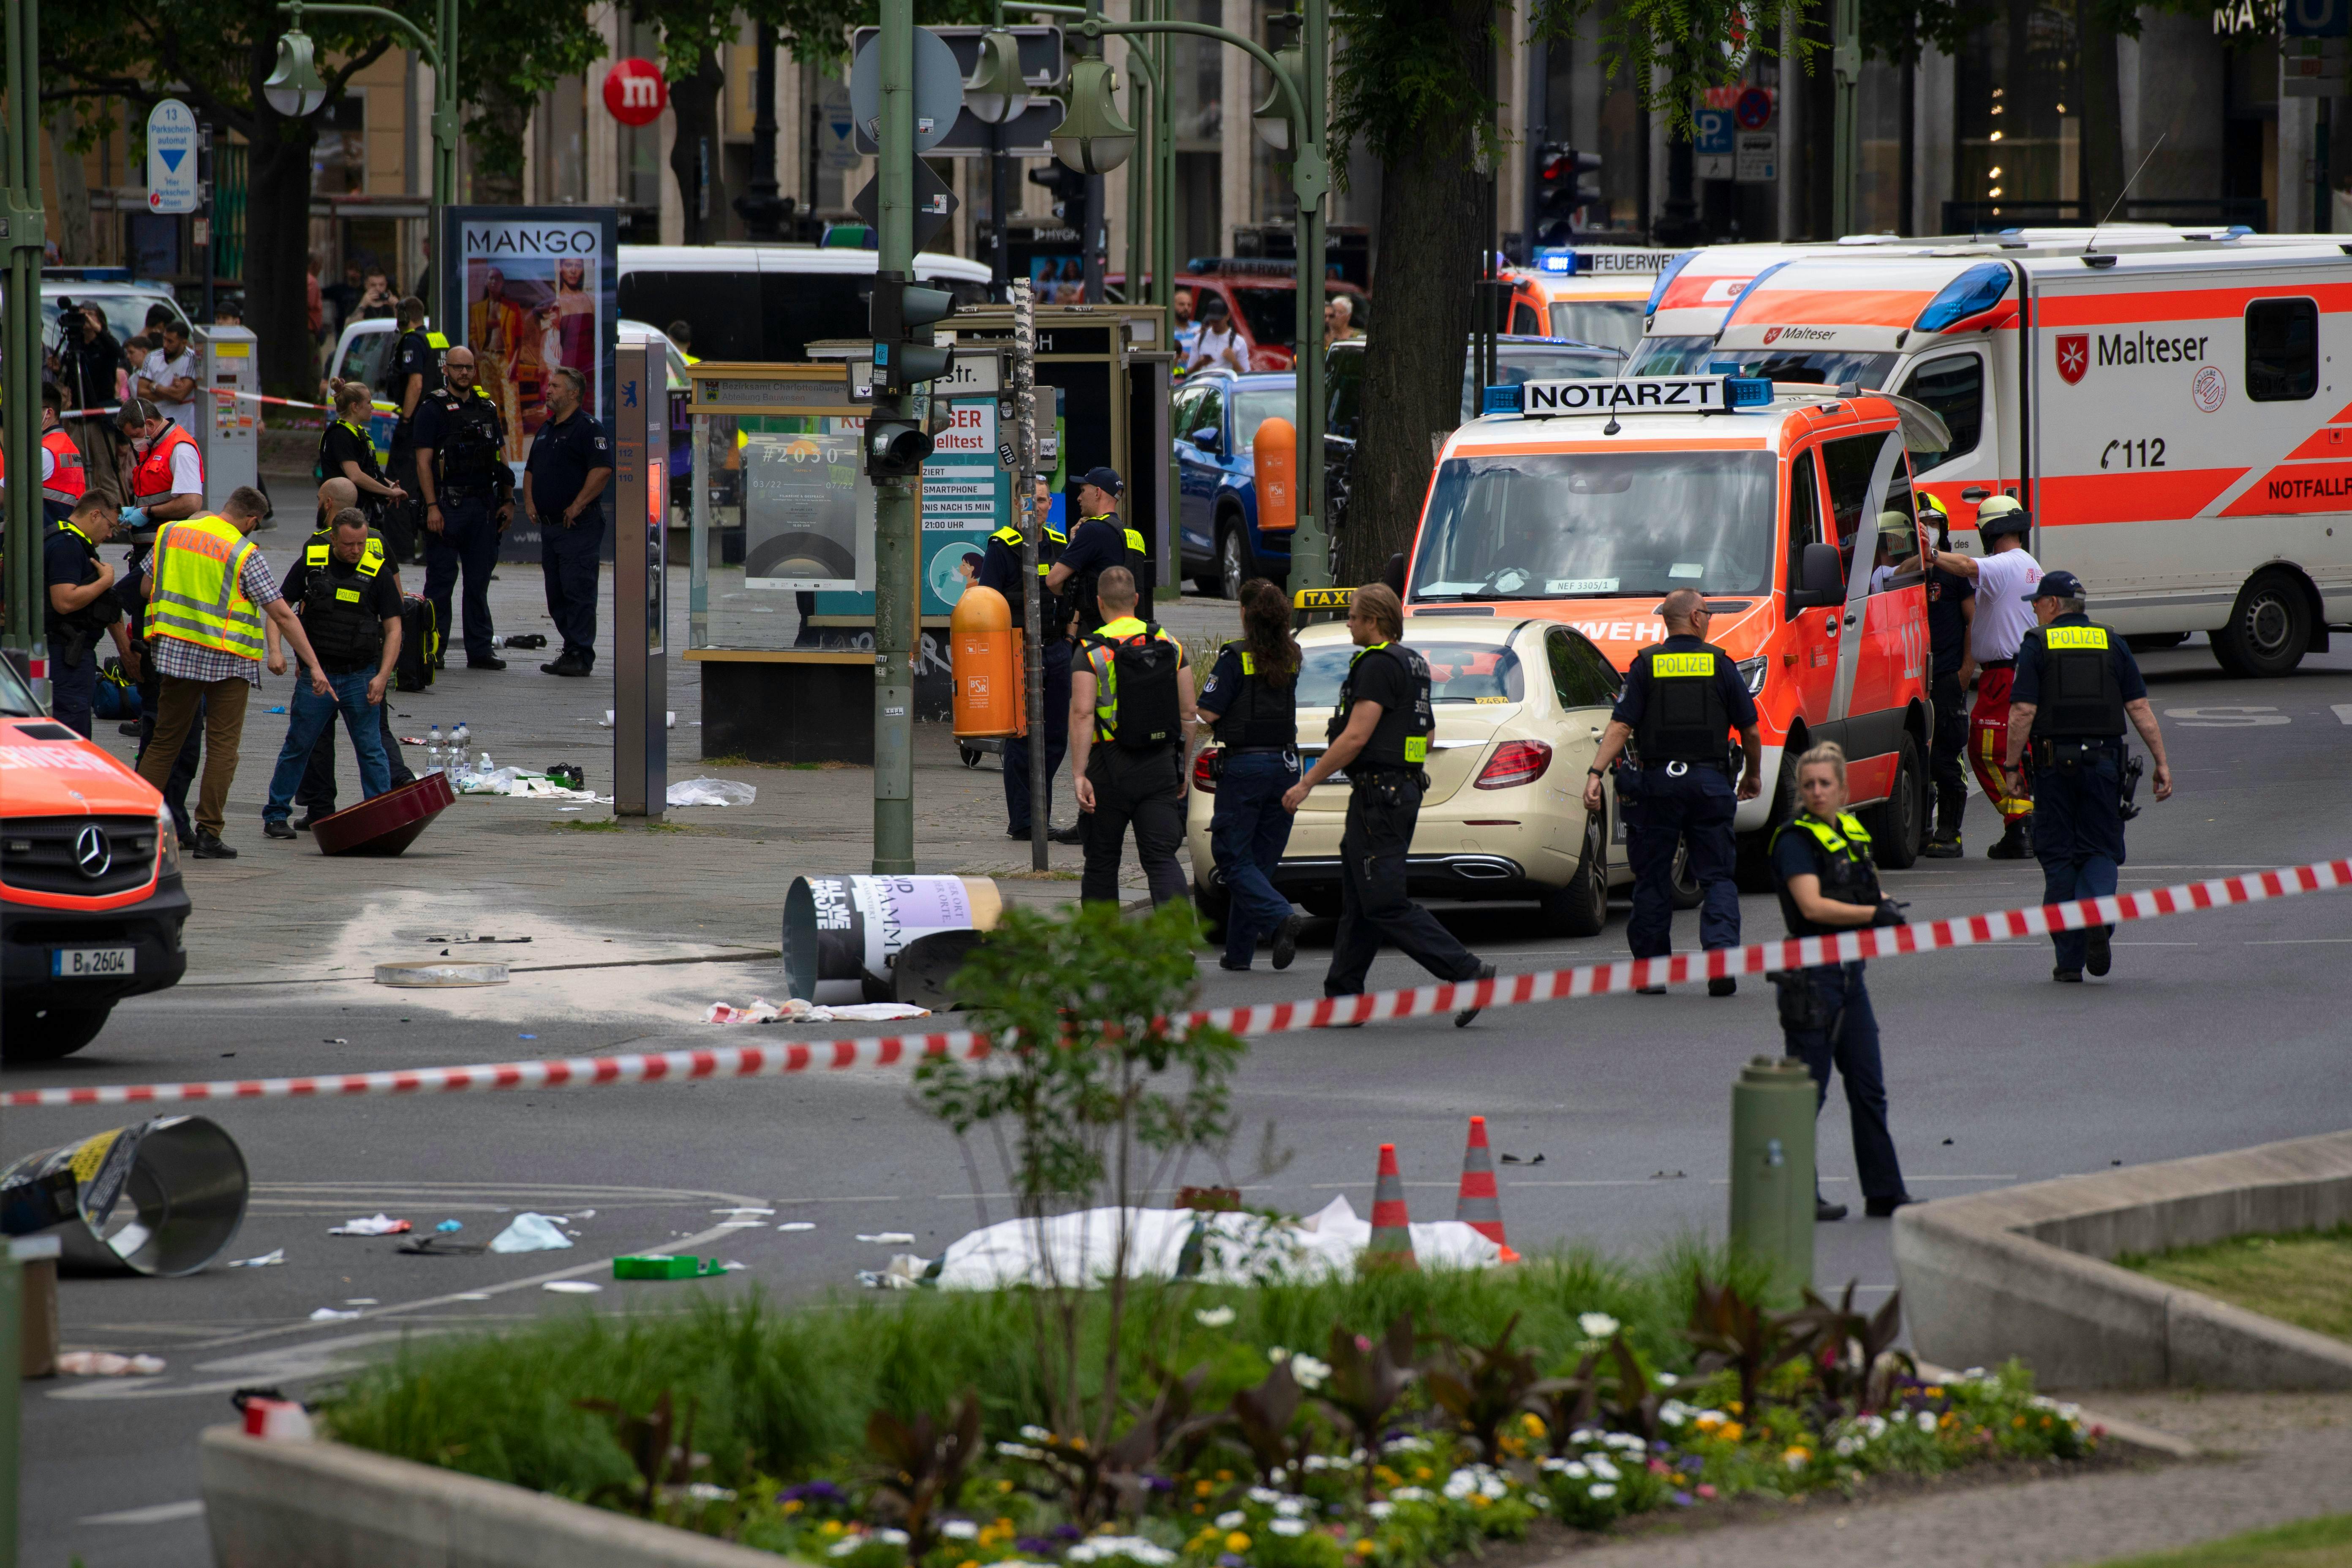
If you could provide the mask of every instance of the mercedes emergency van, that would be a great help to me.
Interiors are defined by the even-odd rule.
[[[1897,393],[1936,409],[1949,430],[1949,448],[1915,456],[1917,480],[1952,516],[1956,549],[1973,550],[1975,506],[1993,494],[2014,494],[2034,515],[2031,547],[2044,568],[2074,571],[2089,587],[2101,619],[2150,647],[2206,631],[2224,668],[2243,676],[2284,674],[2352,617],[2352,375],[2336,380],[2335,349],[2352,351],[2352,258],[2336,238],[2117,226],[2097,231],[2026,231],[1982,239],[1765,256],[1763,246],[1705,249],[1662,280],[1661,307],[1691,295],[1728,294],[1655,311],[1633,373],[1696,371]]]
[[[1696,589],[1714,613],[1708,637],[1732,656],[1759,708],[1767,786],[1738,810],[1743,881],[1762,885],[1768,833],[1794,809],[1794,758],[1811,743],[1835,740],[1847,750],[1853,801],[1865,810],[1882,865],[1908,866],[1923,844],[1930,741],[1929,658],[1909,451],[1948,439],[1934,415],[1888,396],[1717,375],[1563,381],[1491,389],[1486,414],[1453,433],[1444,447],[1413,548],[1406,592],[1409,640],[1429,637],[1435,618],[1532,616],[1565,622],[1600,649],[1616,669],[1666,635],[1656,607],[1669,591]],[[1581,778],[1560,777],[1557,789],[1581,790]]]

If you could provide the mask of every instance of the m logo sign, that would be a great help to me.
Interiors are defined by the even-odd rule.
[[[2070,385],[2080,384],[2086,373],[2089,356],[2087,336],[2084,334],[2059,335],[2055,340],[2056,363],[2059,376]]]
[[[604,82],[603,96],[609,112],[620,122],[634,127],[646,126],[658,118],[667,104],[667,84],[660,68],[650,61],[635,58],[617,60]]]

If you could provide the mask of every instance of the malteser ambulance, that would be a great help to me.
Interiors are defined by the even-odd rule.
[[[1942,450],[1950,438],[1934,415],[1895,398],[1718,375],[1549,382],[1486,389],[1486,414],[1453,433],[1443,448],[1413,551],[1405,602],[1410,617],[1536,616],[1572,625],[1622,671],[1635,652],[1665,636],[1655,607],[1670,590],[1697,589],[1714,612],[1708,638],[1731,655],[1759,703],[1769,787],[1738,809],[1744,879],[1762,878],[1766,834],[1794,808],[1794,759],[1807,744],[1835,739],[1848,751],[1853,800],[1865,809],[1882,864],[1908,866],[1922,845],[1930,731],[1928,648],[1908,449]]]
[[[2284,674],[2352,616],[2352,257],[2334,239],[2129,226],[2099,231],[2030,231],[1984,241],[1790,256],[1749,273],[1699,355],[1691,343],[1704,321],[1654,320],[1633,372],[1707,372],[1898,393],[1937,410],[1950,432],[1950,448],[1915,457],[1917,480],[1967,529],[1981,500],[2013,493],[2034,515],[2032,547],[2044,568],[2072,570],[2092,589],[2099,617],[2148,647],[2207,631],[2223,668],[2244,676]],[[1668,292],[1713,270],[1747,268],[1758,246],[1699,252],[1665,287]],[[2345,379],[2333,367],[2337,348],[2347,352]],[[1975,548],[1972,528],[1954,547]]]

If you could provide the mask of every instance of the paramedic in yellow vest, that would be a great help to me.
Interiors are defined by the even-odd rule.
[[[142,760],[141,775],[161,791],[202,703],[205,709],[205,740],[193,856],[198,858],[235,858],[237,853],[220,837],[249,693],[260,683],[267,620],[297,653],[316,697],[329,692],[329,683],[298,618],[285,601],[265,557],[247,536],[268,516],[268,502],[257,489],[242,486],[232,491],[220,513],[167,523],[158,534],[144,585],[144,634],[149,656],[161,679],[155,733]],[[271,658],[272,674],[284,672],[283,654]]]

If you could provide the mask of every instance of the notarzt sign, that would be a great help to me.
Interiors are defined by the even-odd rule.
[[[1724,412],[1730,407],[1726,377],[1661,376],[1618,379],[1591,379],[1530,382],[1524,384],[1521,411],[1530,417],[1576,414],[1668,412],[1689,413]]]

